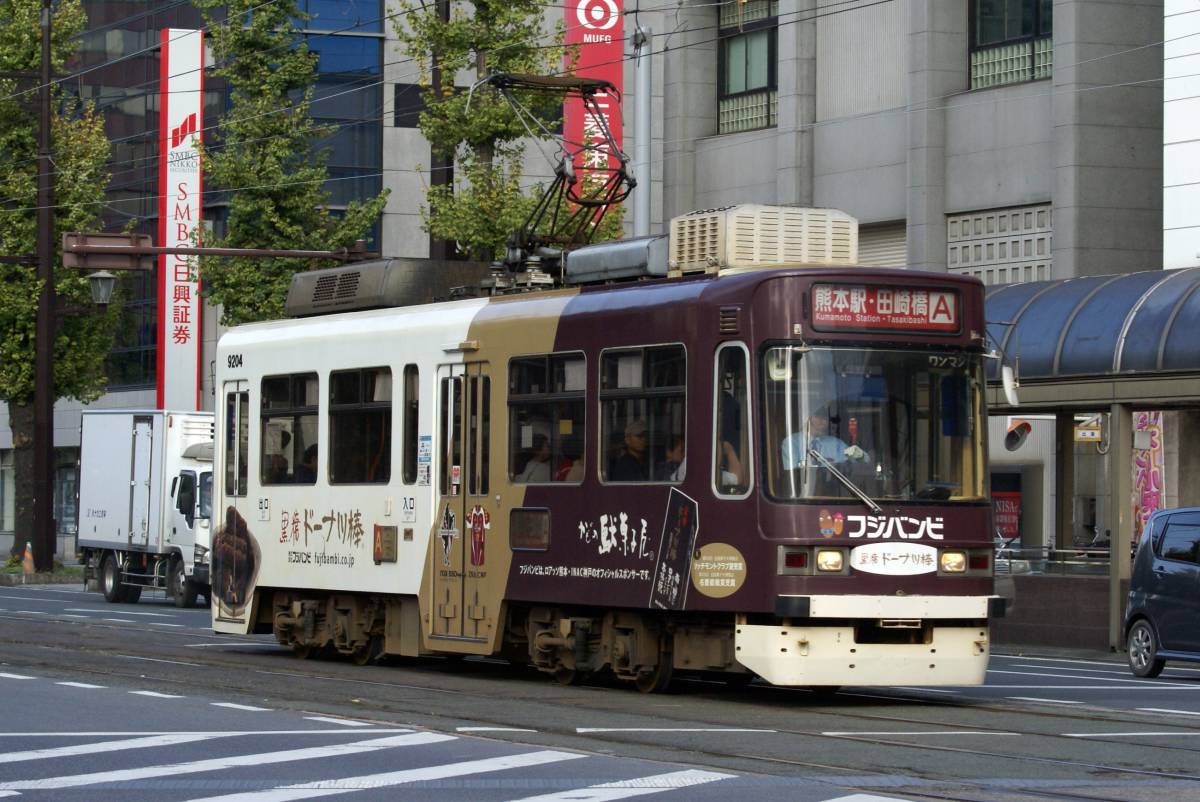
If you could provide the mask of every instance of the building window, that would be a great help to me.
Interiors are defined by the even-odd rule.
[[[971,0],[970,88],[976,89],[1051,77],[1053,62],[1052,20],[1053,0]]]
[[[108,390],[154,387],[156,382],[157,354],[157,286],[153,270],[145,273],[131,273],[120,277],[118,287],[120,310],[113,348],[109,353],[106,369]]]
[[[308,373],[263,378],[262,383],[261,438],[261,481],[263,485],[280,484],[312,484],[316,482],[318,390],[318,374]]]
[[[581,353],[519,357],[512,360],[509,367],[509,404],[510,426],[509,461],[510,478],[517,483],[577,482],[582,480],[585,466],[584,451],[584,419],[586,376],[586,361]]]
[[[330,373],[329,421],[329,479],[331,484],[386,484],[390,477],[392,377],[390,369],[381,367]]]
[[[9,449],[0,451],[0,532],[9,533],[15,531],[15,495],[13,459],[13,451]]]
[[[394,127],[415,128],[419,127],[420,115],[425,109],[425,105],[421,96],[421,88],[418,84],[398,83],[394,85],[393,123]]]
[[[78,535],[78,493],[79,471],[79,448],[62,448],[54,450],[55,467],[54,472],[53,503],[53,514],[57,534]]]
[[[685,462],[686,355],[682,345],[663,346],[605,351],[601,357],[600,375],[602,478],[610,482],[677,482],[683,479],[681,467]]]
[[[1052,279],[1052,210],[1049,204],[1036,206],[1009,208],[947,215],[947,265],[949,272],[978,278],[986,284],[1009,284]]]
[[[777,4],[775,0],[734,1],[722,3],[720,10],[719,52],[718,59],[718,133],[731,133],[775,126],[777,117],[776,68]]]

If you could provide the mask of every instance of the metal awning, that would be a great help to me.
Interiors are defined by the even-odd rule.
[[[1021,406],[1064,409],[1092,407],[1114,403],[1128,403],[1150,408],[1199,404],[1200,394],[1200,268],[1167,271],[1160,270],[988,287],[985,306],[990,341],[1000,346],[1009,364],[1016,365],[1021,386]],[[1005,408],[1002,393],[989,392],[993,408]],[[989,385],[998,384],[998,364],[989,364]]]

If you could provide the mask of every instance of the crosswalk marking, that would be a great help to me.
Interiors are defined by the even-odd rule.
[[[247,766],[258,766],[277,763],[302,761],[369,752],[393,747],[422,745],[455,740],[455,736],[432,733],[414,733],[341,744],[217,758],[181,763],[172,763],[121,770],[109,770],[84,774],[0,783],[0,790],[40,790],[78,787],[100,783],[109,784],[158,777],[207,772]]]
[[[601,784],[588,787],[523,798],[515,802],[604,802],[651,794],[693,786],[731,778],[736,775],[696,770],[685,770],[665,774]]]
[[[0,678],[15,679],[23,680],[28,679],[33,679],[34,677],[30,676],[11,673],[4,672],[0,672]]]
[[[82,682],[60,681],[55,684],[62,686],[89,689],[103,689],[105,686]]]
[[[130,694],[150,697],[155,698],[173,699],[184,698],[184,696],[167,694],[158,692],[143,690],[138,690],[136,691],[129,691]]]
[[[279,787],[274,789],[210,797],[190,802],[287,802],[416,782],[420,782],[534,766],[586,757],[582,754],[545,750],[529,753],[483,759],[339,779],[325,780]]]
[[[270,708],[259,707],[235,703],[223,702],[213,702],[211,705],[226,708],[254,712],[269,712]]]
[[[118,751],[180,744],[206,740],[217,736],[209,734],[178,733],[171,734],[92,743],[0,754],[0,763],[21,762],[25,761]]]

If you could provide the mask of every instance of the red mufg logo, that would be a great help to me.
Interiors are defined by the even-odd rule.
[[[171,133],[171,148],[177,148],[189,134],[193,134],[197,132],[197,115],[192,112],[179,127],[173,129]]]

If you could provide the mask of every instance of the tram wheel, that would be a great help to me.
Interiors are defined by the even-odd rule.
[[[673,643],[672,636],[666,632],[660,636],[658,660],[657,665],[651,670],[645,670],[638,673],[634,681],[638,690],[643,693],[660,693],[665,691],[670,684],[673,674]]]
[[[366,643],[362,644],[353,651],[350,656],[353,663],[360,666],[369,664],[373,662],[382,654],[383,648],[382,639],[378,636],[373,636],[368,639]]]
[[[576,669],[567,667],[561,664],[553,670],[553,678],[559,685],[566,686],[574,686],[582,683],[585,673]]]

